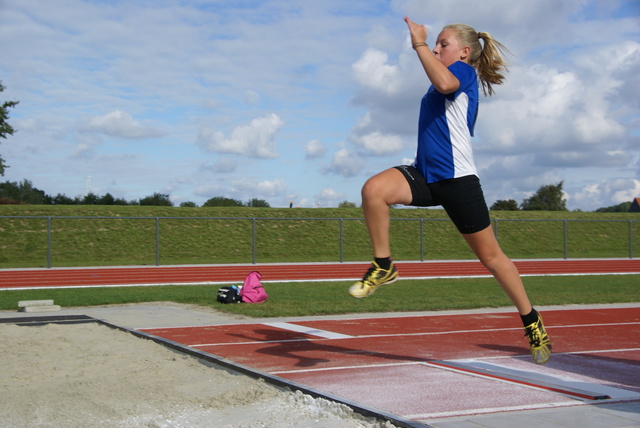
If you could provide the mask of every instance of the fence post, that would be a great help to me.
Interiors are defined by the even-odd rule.
[[[156,266],[160,266],[160,237],[159,224],[160,218],[156,216],[155,223],[155,244],[156,262]]]
[[[632,222],[631,220],[628,220],[629,228],[629,258],[632,259],[633,257],[633,240],[632,233],[633,229]]]
[[[343,218],[339,218],[339,262],[343,264]]]
[[[51,235],[52,217],[48,215],[47,220],[48,218],[47,237],[47,268],[51,268],[51,252],[52,250]]]
[[[567,233],[567,219],[563,220],[563,227],[564,247],[564,259],[566,260],[568,257],[568,252]]]
[[[256,247],[257,243],[256,242],[257,239],[256,234],[257,236],[256,227],[257,229],[256,221],[256,217],[252,218],[252,263],[255,264],[257,263],[257,257],[256,253],[257,253]]]
[[[424,261],[424,218],[421,218],[420,221],[420,261]]]

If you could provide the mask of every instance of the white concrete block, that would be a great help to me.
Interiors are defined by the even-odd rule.
[[[54,300],[29,300],[27,301],[19,301],[18,304],[19,307],[23,307],[42,306],[50,306],[54,304]]]
[[[22,307],[20,308],[20,312],[49,312],[58,311],[62,308],[58,305],[38,305],[36,306],[28,306]]]

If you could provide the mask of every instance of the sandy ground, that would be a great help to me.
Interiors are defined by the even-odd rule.
[[[148,340],[98,324],[20,326],[13,324],[0,324],[0,427],[289,427],[394,427],[389,423],[383,423],[354,414],[347,406],[276,388],[257,380],[213,367]]]

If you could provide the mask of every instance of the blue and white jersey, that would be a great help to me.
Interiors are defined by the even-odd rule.
[[[419,120],[418,145],[416,158],[413,165],[424,177],[428,183],[471,175],[477,175],[471,144],[478,108],[479,92],[476,72],[473,67],[459,60],[447,68],[456,76],[460,83],[458,90],[450,94],[441,94],[431,85],[428,91],[422,99]]]

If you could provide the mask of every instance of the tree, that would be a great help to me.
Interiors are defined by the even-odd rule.
[[[195,202],[189,201],[184,201],[186,202],[181,202],[179,206],[182,207],[193,207],[193,208],[197,207],[197,204]]]
[[[249,207],[255,207],[268,208],[271,206],[270,205],[267,201],[260,199],[255,198],[247,202],[246,206]]]
[[[127,199],[121,198],[115,198],[113,204],[114,205],[131,205],[131,203],[126,200]]]
[[[8,204],[16,204],[22,202],[17,182],[6,181],[6,182],[0,184],[0,197],[3,201],[3,203]]]
[[[631,200],[627,202],[624,202],[617,205],[606,207],[602,207],[597,209],[596,212],[629,212],[632,204]]]
[[[518,205],[516,201],[512,199],[508,200],[498,200],[491,206],[490,210],[516,211],[518,210]]]
[[[12,201],[29,204],[48,204],[52,202],[51,198],[45,194],[45,192],[33,186],[32,182],[26,179],[19,183],[8,181],[0,184],[0,197],[7,201]]]
[[[206,201],[203,205],[203,207],[240,207],[244,206],[242,202],[238,200],[233,199],[224,197],[213,197]]]
[[[77,203],[77,201],[73,198],[69,197],[64,194],[62,194],[58,193],[52,200],[53,204],[58,205],[73,205]]]
[[[567,211],[566,204],[566,199],[563,199],[563,190],[562,192],[563,183],[562,181],[555,185],[544,185],[540,187],[536,193],[522,202],[521,207],[522,210],[554,211]]]
[[[0,108],[0,137],[6,139],[7,135],[11,135],[15,132],[14,128],[6,121],[9,119],[9,113],[8,109],[16,106],[20,102],[16,101],[5,101]],[[8,167],[4,162],[4,158],[0,157],[0,176],[3,176],[5,168]],[[0,80],[0,92],[4,92],[5,87]]]
[[[144,197],[145,198],[140,199],[139,204],[147,206],[173,206],[173,205],[168,194],[161,194],[156,192],[153,195]]]
[[[115,198],[110,193],[106,193],[106,194],[99,198],[98,197],[97,204],[100,205],[115,205]]]
[[[99,204],[99,199],[97,195],[90,191],[87,195],[86,194],[80,203],[80,204],[85,205],[95,205]]]
[[[343,201],[338,204],[338,208],[355,208],[357,207],[356,203],[345,200],[346,201]]]

